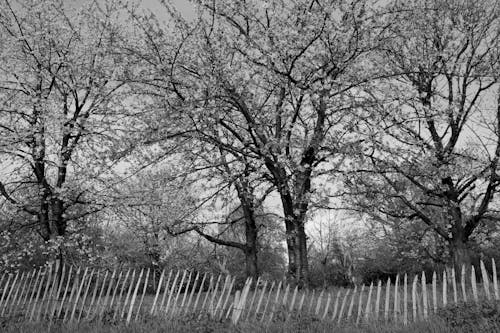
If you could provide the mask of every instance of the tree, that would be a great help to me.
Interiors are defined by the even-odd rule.
[[[474,232],[490,221],[498,221],[495,198],[500,182],[498,172],[500,153],[500,94],[498,94],[500,11],[499,1],[470,2],[466,1],[422,1],[405,4],[395,0],[386,6],[381,17],[387,26],[384,45],[378,53],[379,71],[391,77],[377,81],[371,89],[364,92],[374,101],[369,115],[360,121],[359,132],[367,140],[357,172],[346,171],[346,188],[354,208],[368,214],[378,221],[390,222],[399,219],[418,221],[431,230],[447,245],[451,261],[458,266],[470,262],[469,241]]]
[[[170,36],[168,31],[152,25],[147,29],[146,58],[152,69],[150,82],[154,82],[155,94],[162,92],[167,98],[170,110],[174,109],[191,125],[190,136],[203,143],[213,145],[226,152],[257,161],[264,166],[262,174],[276,189],[280,198],[285,223],[290,275],[300,281],[306,281],[308,273],[307,242],[305,227],[308,212],[316,189],[322,184],[313,184],[317,175],[331,170],[351,142],[350,134],[352,105],[357,103],[353,89],[366,81],[367,72],[361,69],[365,53],[371,49],[376,30],[369,26],[368,5],[363,1],[342,1],[334,2],[301,0],[288,3],[277,1],[198,1],[199,18],[193,25],[178,17],[172,8],[167,8],[175,23],[172,28],[178,40],[177,45],[164,36]]]
[[[45,242],[66,236],[71,224],[102,209],[106,204],[102,198],[113,175],[113,165],[122,157],[121,153],[129,148],[125,133],[132,119],[123,107],[126,99],[124,82],[120,80],[124,62],[116,47],[121,32],[114,19],[116,6],[110,3],[103,9],[95,1],[73,10],[62,1],[25,1],[13,2],[5,0],[0,3],[0,38],[2,42],[0,57],[0,153],[3,172],[0,176],[0,194],[4,201],[25,217],[24,226],[32,226]]]

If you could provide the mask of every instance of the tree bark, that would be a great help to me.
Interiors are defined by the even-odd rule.
[[[468,271],[471,264],[471,257],[470,248],[468,247],[467,240],[465,240],[461,237],[454,237],[449,243],[450,248],[450,252],[452,263],[458,276],[462,270],[462,266],[466,266],[466,271]]]

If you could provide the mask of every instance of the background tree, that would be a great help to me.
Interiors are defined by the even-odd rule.
[[[77,9],[72,9],[61,1],[45,1],[13,2],[6,0],[0,3],[0,37],[2,44],[0,55],[0,149],[2,173],[0,177],[0,194],[4,201],[24,217],[23,226],[30,226],[46,241],[66,236],[72,224],[102,209],[106,204],[101,200],[106,188],[106,182],[112,178],[112,168],[128,143],[121,134],[131,123],[130,110],[123,108],[126,98],[124,84],[119,78],[123,68],[123,60],[116,51],[117,37],[121,32],[113,15],[116,8],[111,3],[102,9],[95,1]]]
[[[481,226],[498,219],[495,197],[499,187],[498,164],[500,153],[500,98],[498,94],[499,42],[500,22],[498,1],[487,1],[479,3],[456,1],[416,1],[406,5],[397,1],[389,3],[381,16],[387,24],[385,43],[378,53],[379,68],[392,78],[380,80],[366,93],[375,101],[369,115],[360,122],[360,133],[367,139],[358,170],[347,171],[346,185],[354,206],[380,221],[419,221],[426,230],[431,230],[447,245],[450,259],[457,265],[470,262],[469,241],[474,232]]]
[[[350,111],[357,101],[353,89],[366,79],[367,72],[360,69],[364,54],[371,48],[375,30],[368,26],[365,1],[342,1],[333,3],[320,1],[296,1],[290,4],[277,1],[224,1],[220,2],[200,1],[198,5],[199,19],[193,24],[181,19],[172,8],[167,8],[171,16],[176,19],[174,29],[178,42],[177,47],[165,47],[174,43],[164,41],[169,32],[154,25],[144,30],[149,35],[145,44],[148,51],[146,58],[154,72],[150,74],[156,86],[155,94],[162,92],[168,96],[169,107],[177,110],[193,129],[189,134],[205,144],[211,144],[224,151],[257,161],[264,166],[264,176],[276,189],[279,195],[284,216],[289,264],[289,273],[300,281],[305,280],[308,274],[307,241],[305,226],[310,205],[319,184],[314,184],[317,175],[330,170],[350,144],[349,133],[352,119]],[[224,132],[222,137],[214,133],[214,127]]]

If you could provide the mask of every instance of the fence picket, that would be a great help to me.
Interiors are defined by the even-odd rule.
[[[403,325],[406,326],[408,325],[408,298],[407,300],[408,294],[407,296],[408,290],[408,277],[406,273],[405,272],[404,279],[403,298]]]
[[[412,287],[412,311],[413,319],[412,317],[413,322],[416,322],[417,320],[417,289],[418,275],[415,275],[413,280]]]
[[[279,297],[281,290],[282,282],[281,280],[278,284],[277,288],[276,293],[275,299],[270,313],[269,322],[272,322],[273,316],[274,318],[274,313],[275,313],[279,298]]]
[[[189,311],[190,305],[191,307],[192,299],[193,298],[196,288],[196,286],[199,280],[200,273],[198,271],[197,273],[193,283],[193,288],[192,286],[191,292],[189,297],[188,302],[185,309],[184,314],[187,314]]]
[[[347,319],[350,319],[352,315],[352,312],[354,304],[354,300],[356,296],[357,290],[357,286],[355,286],[351,299],[347,315]]]
[[[357,314],[356,321],[356,325],[358,325],[360,321],[362,309],[362,305],[363,303],[362,299],[365,286],[364,283],[361,288],[359,293]]]
[[[169,286],[171,280],[172,274],[174,272],[170,271],[169,274],[167,281],[164,288],[164,292],[163,293],[161,302],[159,307],[159,311],[162,312],[163,312],[163,306],[165,305],[164,303],[166,299],[166,295],[168,294]]]
[[[89,275],[87,285],[85,289],[84,295],[82,301],[82,302],[78,316],[78,321],[80,321],[82,316],[82,314],[84,311],[85,304],[91,284],[92,284],[92,278],[94,274],[95,269],[94,267]]]
[[[57,318],[60,318],[61,316],[61,315],[68,291],[69,286],[72,274],[73,268],[71,265],[70,268],[68,272],[68,276],[65,287],[62,299],[60,303],[59,309],[57,314]]]
[[[9,305],[10,305],[6,313],[7,317],[8,316],[13,313],[15,305],[17,301],[17,296],[18,298],[19,291],[24,281],[25,277],[25,272],[22,272],[19,281],[15,287],[15,291],[11,301]]]
[[[498,281],[496,264],[494,258],[492,258],[492,272],[493,286],[494,290],[495,300],[499,300],[500,298],[498,287]]]
[[[463,298],[463,302],[467,302],[466,288],[465,285],[465,265],[462,265],[461,276],[461,286]],[[457,303],[455,300],[455,304]]]
[[[390,294],[391,282],[390,278],[388,278],[386,286],[386,290],[384,312],[384,319],[386,323],[388,320],[389,312],[389,308]]]
[[[371,313],[371,302],[373,286],[373,282],[371,282],[369,289],[367,303],[365,309],[365,321],[368,321],[369,317]]]
[[[8,273],[8,277],[5,286],[3,287],[2,294],[0,300],[0,309],[3,309],[6,302],[3,301],[7,298],[4,296],[8,295],[9,287],[11,286],[10,283],[10,282],[12,278],[12,274],[10,273]],[[3,313],[3,310],[0,311]]]
[[[224,311],[226,308],[228,304],[231,293],[236,279],[234,276],[231,280],[228,291],[226,294],[225,300],[224,301],[222,305],[221,311],[219,319],[222,319],[224,315]],[[251,310],[251,306],[248,311],[249,314]],[[248,319],[248,314],[247,317]]]
[[[422,277],[421,282],[422,286],[423,302],[423,315],[426,320],[428,317],[428,301],[427,292],[426,277],[424,272],[422,272]]]
[[[120,309],[122,308],[122,298],[124,291],[126,287],[126,284],[130,275],[131,268],[129,268],[126,273],[122,282],[121,289],[120,287],[120,292],[117,299],[117,303],[113,311],[113,320],[115,320],[117,316],[121,313]],[[93,298],[94,298],[97,289],[99,273],[98,271],[98,275],[96,281],[96,285],[94,289]],[[90,307],[91,310],[93,302],[93,301],[92,300]],[[89,309],[89,315],[91,312]]]
[[[340,288],[337,293],[337,294],[334,305],[332,313],[331,321],[334,321],[336,317],[338,309],[339,304],[339,300],[341,291]]]
[[[128,303],[132,290],[134,285],[134,281],[136,273],[136,269],[133,269],[127,293],[125,299],[124,299],[121,313],[120,318],[123,319],[125,315],[125,313]]]
[[[148,284],[150,271],[150,269],[148,266],[146,276],[143,285],[143,289],[141,298],[137,309],[135,319],[133,320],[137,321],[139,316],[140,312],[145,296]],[[153,273],[154,275],[154,272]]]
[[[323,296],[324,292],[324,288],[319,295],[316,303],[315,312],[314,310],[315,317],[317,317],[319,316],[319,312]]]
[[[435,271],[434,270],[432,277],[432,293],[433,313],[436,314],[437,310],[437,276]]]
[[[487,299],[488,300],[492,299],[491,298],[489,280],[488,275],[483,261],[481,259],[480,261],[480,266],[482,278],[482,282]]]
[[[198,293],[194,304],[193,307],[193,311],[196,311],[199,299],[203,290],[204,284],[206,280],[206,278],[208,274],[209,273],[205,272],[201,283],[199,287]]]
[[[256,308],[254,313],[253,320],[255,321],[257,318],[258,312],[261,304],[267,287],[268,282],[267,279],[264,283],[264,285],[258,300]],[[257,288],[255,291],[255,295],[257,292]]]
[[[186,298],[189,293],[189,289],[191,282],[193,272],[191,271],[190,271],[188,279],[186,283],[186,287],[184,288],[184,292],[181,304],[179,310],[181,313],[184,312],[184,306]],[[176,313],[178,313],[177,310]]]
[[[255,283],[254,291],[251,299],[249,307],[249,312],[248,310],[245,317],[245,321],[246,319],[247,321],[251,314],[251,310],[254,304],[255,298],[256,300],[257,289],[261,279],[260,275],[257,279],[257,280]]]
[[[447,277],[446,270],[443,270],[443,281],[442,292],[442,296],[443,306],[447,306]]]
[[[275,282],[273,281],[269,290],[269,291],[266,302],[262,315],[260,321],[263,322],[265,317],[266,313],[270,300],[272,296],[272,292],[275,284]]]
[[[399,299],[398,295],[399,285],[399,274],[397,274],[394,288],[394,322],[397,322],[399,310]]]
[[[141,281],[144,272],[144,268],[141,269],[141,270],[134,289],[130,303],[129,310],[127,314],[126,323],[129,324],[133,314],[133,311],[137,295]]]
[[[176,285],[180,272],[181,271],[177,271],[177,274],[176,274],[171,287],[169,289],[168,294],[168,298],[166,306],[164,311],[165,315],[168,315],[169,310],[172,298]],[[168,285],[167,286],[168,288]]]
[[[290,304],[288,308],[288,313],[286,319],[288,320],[293,312],[296,299],[296,298],[298,291],[298,285],[295,286],[294,290]]]
[[[165,273],[165,269],[164,267],[161,273],[154,299],[150,311],[150,315],[153,315],[158,299],[162,285]]]
[[[377,319],[379,318],[380,306],[380,302],[382,285],[382,281],[380,280],[378,280],[377,289],[376,299],[374,312],[375,314],[375,318]]]
[[[323,315],[321,319],[324,320],[325,320],[326,317],[329,309],[329,307],[331,300],[331,293],[328,292],[327,302],[325,308]]]
[[[478,300],[479,302],[477,289],[476,278],[475,269],[473,265],[471,265],[471,282],[473,294],[474,299],[477,304]]]
[[[83,276],[79,285],[76,293],[75,298],[73,301],[74,302],[73,306],[69,320],[69,322],[72,322],[74,317],[75,312],[77,307],[79,298],[81,293],[81,291],[85,282],[88,270],[88,267],[86,267],[84,271],[84,272]]]
[[[201,306],[201,310],[204,311],[205,307],[207,301],[211,291],[213,287],[214,278],[213,274],[210,274],[209,288],[208,289],[205,295],[204,300]]]
[[[340,322],[342,319],[343,312],[346,305],[347,299],[350,292],[350,290],[349,288],[344,296],[340,310],[338,319],[337,323],[340,324]]]
[[[458,298],[457,283],[457,279],[456,274],[455,267],[452,267],[451,273],[452,275],[452,281],[453,295],[453,299],[455,304],[458,304]]]

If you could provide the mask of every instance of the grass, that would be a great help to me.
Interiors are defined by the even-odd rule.
[[[211,333],[239,332],[244,333],[269,333],[302,332],[306,333],[325,332],[379,333],[414,332],[448,333],[455,332],[461,333],[470,332],[500,332],[500,302],[486,301],[478,304],[463,304],[442,309],[434,316],[427,321],[423,321],[404,326],[399,323],[386,323],[374,321],[357,326],[352,323],[346,323],[338,325],[328,321],[321,321],[311,316],[306,315],[286,320],[281,316],[276,316],[273,322],[264,324],[247,322],[234,326],[229,321],[220,321],[211,319],[208,315],[188,315],[175,320],[168,320],[158,317],[147,317],[128,326],[121,323],[115,323],[99,321],[82,322],[77,324],[67,324],[43,322],[39,323],[22,322],[6,319],[0,320],[0,331],[6,333],[23,332],[30,333],[53,332],[91,333],[104,332],[117,333],[148,332]]]

